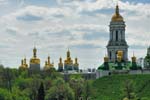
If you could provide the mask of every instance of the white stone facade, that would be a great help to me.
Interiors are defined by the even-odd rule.
[[[123,56],[122,60],[126,62],[127,60],[128,62],[128,47],[125,37],[125,22],[123,21],[115,22],[111,21],[110,24],[110,37],[107,47],[107,51],[109,59],[109,61],[113,62],[117,61],[117,52],[119,51],[123,51]]]

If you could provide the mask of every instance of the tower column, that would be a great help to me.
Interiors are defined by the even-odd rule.
[[[116,31],[114,29],[113,34],[113,41],[116,41]]]
[[[118,37],[119,39],[117,40],[121,41],[122,39],[122,34],[120,29],[118,32]]]

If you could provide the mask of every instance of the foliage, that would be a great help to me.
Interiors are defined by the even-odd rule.
[[[75,78],[73,77],[71,78],[69,84],[70,82],[70,86],[73,90],[75,94],[75,100],[77,100],[82,97],[82,96],[84,89],[84,79],[79,77],[80,78]]]
[[[64,80],[60,78],[58,78],[58,79],[54,81],[53,87],[49,89],[46,96],[46,100],[74,100],[74,94],[72,90],[68,84],[65,84]]]
[[[134,98],[134,100],[138,99],[141,100],[149,100],[150,98],[150,75],[115,75],[105,77],[95,80],[86,80],[82,78],[82,75],[78,74],[73,74],[68,76],[68,81],[63,81],[65,77],[61,74],[52,69],[48,71],[42,71],[39,73],[33,74],[29,74],[28,70],[21,71],[16,69],[13,69],[5,68],[2,66],[0,66],[0,100],[38,100],[39,95],[44,97],[45,95],[45,100],[56,100],[56,99],[60,100],[64,99],[65,100],[78,100],[79,98],[83,98],[83,100],[129,100]],[[129,96],[126,94],[130,94],[130,97],[134,97],[129,99]],[[40,85],[42,81],[43,85]],[[127,80],[132,80],[130,81],[132,82],[128,81]]]
[[[98,79],[93,82],[92,89],[92,90],[96,91],[92,94],[92,100],[123,100],[121,99],[125,96],[123,92],[125,86],[126,80],[132,80],[133,82],[133,87],[134,85],[133,89],[136,96],[140,98],[145,98],[145,97],[150,99],[150,83],[149,85],[150,81],[150,75],[111,75],[113,76],[109,76]]]
[[[42,82],[38,90],[38,100],[45,100],[44,97],[45,99],[45,94],[43,82]]]
[[[9,92],[5,89],[0,89],[0,100],[12,100],[12,97]]]

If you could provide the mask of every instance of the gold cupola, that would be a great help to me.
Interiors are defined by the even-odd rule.
[[[132,62],[136,62],[136,58],[133,52],[133,57],[131,57],[132,61]]]
[[[60,56],[58,66],[60,67],[64,67],[63,66],[62,58]]]
[[[67,58],[70,58],[70,51],[68,49],[67,54]]]
[[[75,60],[74,67],[78,67],[79,66],[78,59],[76,56]]]
[[[60,56],[59,63],[62,63],[62,58]]]
[[[37,58],[37,51],[36,47],[34,47],[33,52],[33,56],[30,60],[30,64],[40,64],[40,60],[41,59]]]
[[[58,66],[63,67],[63,65],[62,58],[60,56]]]
[[[23,64],[25,68],[28,68],[28,64],[26,62],[26,56],[23,61]]]
[[[50,62],[50,56],[48,56],[48,65],[52,64]]]
[[[78,58],[75,58],[75,64],[78,64]]]
[[[50,60],[50,56],[48,56],[47,61],[45,61],[44,71],[45,70],[47,70],[51,68],[54,68],[54,63],[51,63]]]
[[[68,49],[67,53],[67,57],[65,61],[63,62],[66,64],[72,64],[73,62],[70,55],[70,51]]]
[[[45,67],[48,67],[48,63],[49,62],[45,61]]]
[[[19,68],[21,68],[25,65],[22,64],[24,64],[24,60],[22,58],[21,63],[21,64]]]
[[[21,64],[19,68],[22,69],[27,69],[28,68],[28,64],[26,62],[26,58],[25,58],[21,60]]]
[[[111,21],[113,22],[124,21],[123,17],[120,15],[119,11],[119,7],[120,6],[116,5],[115,13],[112,17]]]
[[[105,55],[104,60],[104,62],[109,62],[109,59],[107,55]]]

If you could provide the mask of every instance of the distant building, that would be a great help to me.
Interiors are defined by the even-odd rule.
[[[58,71],[61,72],[63,71],[63,65],[62,58],[60,57],[58,65]]]
[[[28,64],[26,62],[26,58],[25,58],[21,60],[21,65],[19,67],[20,70],[24,70],[28,69]]]
[[[70,51],[68,49],[67,54],[66,60],[64,60],[64,65],[62,62],[62,58],[60,57],[58,65],[58,71],[78,71],[79,69],[79,65],[78,60],[79,59],[75,58],[75,62],[73,64],[73,61],[70,55]]]
[[[144,68],[149,69],[150,69],[150,46],[147,50],[147,54],[145,58],[144,59]]]
[[[33,56],[30,60],[30,64],[29,71],[32,73],[36,72],[40,72],[40,60],[37,56],[37,51],[36,47],[34,47],[33,52]]]
[[[45,63],[44,70],[48,70],[52,68],[54,68],[54,63],[51,63],[50,58],[50,57],[49,55],[46,62],[45,60]]]
[[[134,53],[132,57],[131,56],[132,61],[129,61],[128,58],[128,49],[129,47],[126,41],[125,34],[125,29],[126,31],[125,27],[126,27],[124,19],[120,14],[119,11],[119,7],[117,4],[116,7],[115,12],[111,19],[111,21],[109,27],[109,31],[110,31],[109,35],[109,39],[108,43],[106,47],[107,47],[107,53],[104,58],[104,63],[101,65],[100,65],[98,69],[101,70],[133,70],[142,69],[140,68],[142,67],[137,65],[137,60],[135,56],[134,57]]]

